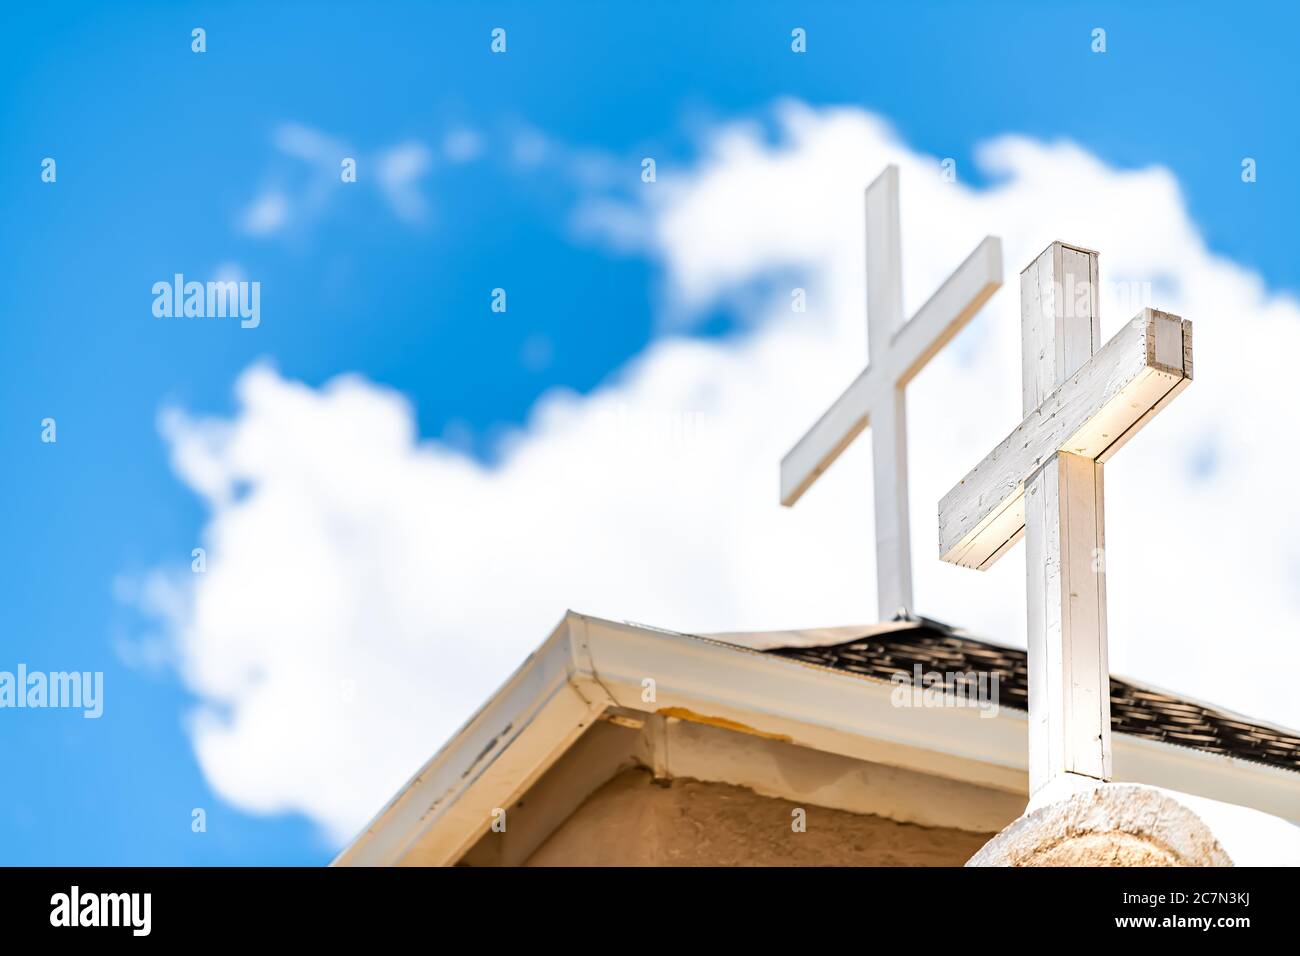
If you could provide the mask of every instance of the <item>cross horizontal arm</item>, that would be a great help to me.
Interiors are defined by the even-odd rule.
[[[1024,529],[1024,482],[1058,450],[1104,462],[1192,380],[1191,323],[1170,314],[1147,308],[1122,329],[1073,376],[1050,394],[1010,435],[943,498],[939,507],[939,551],[943,561],[981,570],[987,569],[1021,537]]]
[[[880,405],[873,389],[902,389],[921,368],[959,332],[1002,284],[1002,260],[1000,239],[988,236],[905,325],[893,334],[887,348],[873,337],[870,368],[863,371],[781,461],[781,505],[792,506],[868,424],[873,404]]]
[[[889,353],[895,357],[890,365],[899,369],[896,382],[899,387],[906,385],[967,323],[1002,284],[1003,264],[1000,238],[987,236],[909,321],[892,336]]]
[[[869,365],[850,385],[789,452],[782,459],[780,469],[780,485],[781,505],[792,506],[812,484],[867,426],[872,405],[875,380],[883,376]]]

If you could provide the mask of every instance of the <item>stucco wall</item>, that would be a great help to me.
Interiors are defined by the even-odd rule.
[[[785,800],[761,796],[745,788],[684,778],[655,783],[646,769],[623,770],[589,796],[529,858],[526,865],[631,866],[678,865],[963,865],[993,834],[899,823],[880,817],[806,805],[806,832],[792,831],[793,812],[799,805]]]

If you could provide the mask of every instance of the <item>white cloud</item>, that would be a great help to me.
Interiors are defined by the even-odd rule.
[[[216,267],[215,274],[215,281],[224,282],[235,282],[246,281],[247,277],[244,269],[239,263],[231,261],[226,261],[221,263]]]
[[[472,161],[480,157],[484,149],[483,139],[477,131],[467,127],[458,127],[448,132],[442,142],[443,154],[448,161],[454,163],[463,163]]]
[[[292,230],[302,230],[316,223],[350,184],[341,181],[342,161],[348,159],[356,160],[356,182],[363,190],[373,184],[396,217],[411,225],[425,220],[429,205],[418,184],[432,167],[433,153],[424,143],[414,140],[363,154],[347,143],[300,123],[285,123],[276,128],[271,139],[278,154],[297,162],[277,165],[272,183],[264,187],[236,218],[237,229],[245,234],[260,238],[285,235]],[[473,158],[465,150],[474,146],[463,138],[468,132],[463,130],[459,139],[452,137],[460,162]]]
[[[417,187],[418,180],[427,173],[432,163],[432,152],[419,142],[409,142],[383,151],[378,157],[375,164],[379,187],[396,215],[409,223],[417,223],[423,220],[427,213],[427,203]]]
[[[273,141],[279,151],[308,163],[336,168],[340,158],[351,151],[346,144],[305,125],[291,122],[283,124],[276,129],[273,135]]]
[[[543,133],[529,126],[522,126],[517,129],[512,137],[511,154],[513,162],[522,167],[534,167],[546,161],[556,147]]]
[[[793,314],[783,287],[747,333],[729,342],[662,337],[593,395],[549,394],[494,469],[487,470],[441,442],[418,443],[410,406],[401,396],[352,376],[313,390],[258,366],[238,381],[239,410],[230,420],[198,421],[174,414],[163,420],[178,475],[208,501],[208,573],[188,577],[194,593],[167,601],[182,678],[204,703],[193,721],[194,745],[210,781],[226,798],[255,811],[302,810],[341,840],[362,824],[543,638],[567,607],[685,630],[752,630],[865,622],[874,619],[869,441],[859,440],[793,510],[777,506],[778,459],[860,369],[866,357],[861,190],[888,161],[901,165],[905,305],[913,311],[987,232],[1003,236],[1008,284],[908,390],[917,611],[1005,641],[1024,643],[1024,552],[1019,547],[986,575],[940,564],[936,555],[936,501],[1019,422],[1018,270],[1056,237],[1101,250],[1102,279],[1159,282],[1159,306],[1196,322],[1196,381],[1107,467],[1107,510],[1111,659],[1117,671],[1280,723],[1300,724],[1300,699],[1291,691],[1300,500],[1294,493],[1296,408],[1288,362],[1300,345],[1300,305],[1269,293],[1256,275],[1207,251],[1167,171],[1115,171],[1074,146],[1007,137],[984,145],[981,160],[1004,179],[984,192],[941,181],[936,159],[911,153],[879,120],[855,110],[819,111],[783,105],[776,144],[743,125],[721,128],[696,166],[666,174],[633,205],[595,195],[625,231],[639,220],[681,310],[698,310],[781,271],[809,290],[809,313]],[[1108,338],[1134,311],[1103,300],[1103,335]]]
[[[274,234],[284,227],[288,220],[290,209],[289,199],[282,193],[275,190],[267,190],[254,199],[241,216],[240,224],[243,231],[254,236],[265,236]]]

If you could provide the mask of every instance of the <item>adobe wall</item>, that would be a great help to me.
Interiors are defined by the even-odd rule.
[[[630,866],[687,865],[961,866],[991,838],[992,834],[895,822],[878,816],[804,805],[806,830],[798,833],[791,828],[797,803],[759,795],[742,787],[683,778],[654,783],[648,770],[637,768],[623,771],[592,793],[528,859],[525,865]]]

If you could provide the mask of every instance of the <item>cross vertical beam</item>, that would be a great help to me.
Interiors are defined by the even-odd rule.
[[[1031,796],[1066,773],[1104,781],[1112,775],[1104,554],[1103,464],[1092,458],[1057,450],[1024,482],[1025,530],[1028,583],[1028,649],[1030,716],[1029,755]],[[1096,253],[1055,241],[1021,273],[1023,406],[1026,417],[1090,360],[1100,343]]]
[[[868,347],[870,360],[879,364],[894,334],[903,325],[900,207],[898,168],[890,164],[865,190]]]
[[[913,608],[911,575],[905,405],[903,388],[893,382],[883,382],[876,407],[871,412],[874,493],[873,505],[875,529],[878,609],[882,620]],[[865,192],[868,346],[870,362],[883,366],[883,355],[896,331],[903,325],[900,216],[898,168],[890,164]]]
[[[906,615],[914,610],[911,573],[905,401],[904,389],[896,386],[886,390],[870,419],[872,434],[877,586],[877,605],[881,620],[887,620],[899,613]]]

